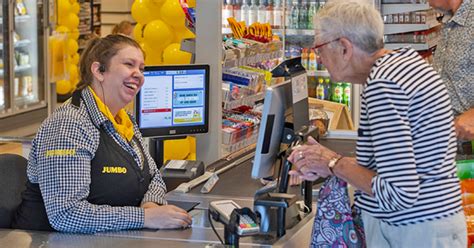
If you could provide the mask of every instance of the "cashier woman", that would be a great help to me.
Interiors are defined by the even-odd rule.
[[[104,38],[97,38],[91,41],[83,52],[80,63],[81,80],[71,98],[43,122],[33,142],[27,169],[28,178],[27,189],[22,195],[22,201],[13,224],[13,228],[40,230],[55,230],[65,232],[90,233],[113,230],[148,228],[158,229],[179,228],[189,226],[192,220],[186,211],[166,203],[164,197],[166,188],[155,163],[144,146],[142,137],[135,123],[123,108],[133,100],[143,84],[144,54],[138,43],[127,36],[119,35],[110,35]]]

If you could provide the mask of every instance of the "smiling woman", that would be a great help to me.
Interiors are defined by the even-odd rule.
[[[164,199],[166,189],[158,169],[148,150],[144,149],[142,136],[135,122],[123,108],[132,101],[143,84],[144,54],[138,43],[128,37],[121,35],[110,35],[92,40],[82,54],[80,65],[81,80],[73,97],[54,112],[41,126],[33,142],[29,158],[27,190],[22,194],[22,201],[12,226],[13,228],[40,230],[54,230],[68,232],[91,233],[100,231],[145,228],[176,228],[189,226],[192,220],[185,210],[168,205]]]

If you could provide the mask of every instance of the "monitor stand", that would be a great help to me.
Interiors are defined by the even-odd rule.
[[[310,135],[319,141],[319,131],[317,127],[313,128],[304,127],[296,133],[288,128],[285,129],[284,139],[282,143],[290,144],[290,146],[279,154],[281,161],[282,168],[280,169],[279,182],[276,192],[256,193],[254,201],[254,207],[255,211],[260,213],[262,220],[262,227],[268,226],[272,225],[269,223],[276,223],[276,237],[282,237],[286,232],[286,217],[287,209],[296,202],[296,195],[292,194],[288,194],[289,175],[292,165],[287,159],[295,146],[303,144]],[[302,185],[302,190],[304,193],[304,201],[307,208],[305,212],[309,214],[312,210],[312,191],[313,181],[304,181]],[[272,214],[270,209],[276,209],[276,215]],[[276,217],[276,221],[269,220]]]
[[[164,162],[164,141],[167,140],[184,139],[188,136],[175,136],[171,137],[150,138],[149,149],[151,157],[153,158],[156,164],[158,169],[159,169],[163,166]]]

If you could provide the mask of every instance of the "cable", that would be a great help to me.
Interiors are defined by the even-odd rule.
[[[211,226],[211,227],[215,234],[218,238],[222,245],[223,244],[224,246],[224,242],[223,241],[217,232],[213,224],[213,220],[212,220],[210,211],[208,209],[208,216],[209,222]]]

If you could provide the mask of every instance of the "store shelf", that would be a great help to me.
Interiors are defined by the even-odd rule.
[[[95,26],[101,26],[101,22],[96,22],[92,25]]]
[[[30,65],[23,65],[21,66],[16,66],[14,70],[16,74],[17,73],[22,73],[31,69],[33,67]],[[4,71],[2,70],[4,69],[0,70],[0,77],[3,77],[4,75]]]
[[[15,16],[15,22],[26,22],[30,20],[31,18],[31,16],[29,15],[25,15],[21,16]],[[3,18],[0,18],[0,25],[4,24],[3,23]]]
[[[431,29],[432,28],[441,25],[440,23],[434,20],[430,22],[425,24],[385,24],[384,33],[385,34],[391,34],[402,33],[418,31]]]
[[[428,3],[421,3],[417,4],[382,4],[382,14],[385,15],[400,13],[412,12],[426,10],[430,9],[430,7]]]
[[[227,102],[223,102],[223,109],[228,110],[230,110],[243,105],[252,106],[254,106],[256,102],[261,101],[264,97],[264,92],[262,92],[254,95],[248,96],[241,99]]]
[[[410,47],[418,51],[427,50],[435,46],[436,46],[436,42],[432,42],[434,43],[385,43],[385,48],[388,49],[392,50],[404,47]]]
[[[280,51],[277,51],[266,53],[257,54],[253,56],[244,57],[239,59],[235,59],[225,60],[223,63],[223,68],[229,68],[241,66],[251,65],[256,63],[270,60],[280,58],[283,56],[283,52],[279,50]]]
[[[17,48],[26,47],[30,45],[31,43],[31,41],[27,39],[25,39],[15,42],[14,47]],[[0,50],[4,49],[3,48],[3,43],[0,43]]]
[[[320,70],[316,71],[307,71],[307,75],[313,77],[330,77],[330,75],[328,71],[326,70]]]

